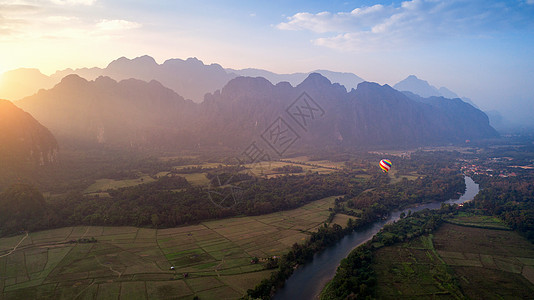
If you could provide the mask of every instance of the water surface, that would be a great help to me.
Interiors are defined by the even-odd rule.
[[[470,177],[465,176],[466,190],[462,196],[458,199],[452,199],[442,202],[435,202],[421,205],[400,211],[392,212],[389,219],[375,222],[365,229],[356,231],[344,237],[340,241],[314,256],[313,260],[298,268],[286,282],[283,288],[278,291],[273,298],[276,300],[281,300],[314,299],[318,298],[325,284],[332,279],[341,260],[346,257],[352,250],[370,239],[386,224],[398,220],[402,212],[407,213],[410,211],[414,212],[426,209],[439,209],[443,203],[455,203],[457,204],[472,200],[479,191],[479,185],[474,182]]]

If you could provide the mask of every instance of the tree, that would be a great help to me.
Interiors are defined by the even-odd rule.
[[[0,195],[0,220],[6,229],[27,230],[38,228],[41,223],[46,219],[46,203],[44,197],[35,186],[28,184],[18,183],[11,186]]]
[[[152,214],[151,216],[151,220],[154,228],[158,228],[157,227],[160,222],[159,218],[157,214]]]

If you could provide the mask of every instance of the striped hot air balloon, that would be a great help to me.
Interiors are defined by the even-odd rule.
[[[382,159],[379,164],[380,168],[382,169],[384,173],[387,173],[390,169],[392,165],[391,161],[390,161],[386,159]]]

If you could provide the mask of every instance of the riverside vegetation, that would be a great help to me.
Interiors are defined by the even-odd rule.
[[[35,186],[17,183],[2,191],[3,234],[52,228],[62,231],[69,230],[76,233],[44,239],[52,243],[61,242],[70,237],[96,238],[96,243],[74,243],[67,247],[91,247],[90,252],[79,253],[64,263],[60,256],[50,264],[60,263],[62,267],[56,273],[48,273],[51,269],[43,265],[45,272],[40,271],[34,274],[35,278],[18,277],[12,254],[6,256],[5,265],[13,277],[3,280],[5,295],[15,296],[20,292],[38,291],[43,298],[90,293],[97,293],[106,286],[106,280],[114,280],[108,288],[118,289],[126,294],[142,288],[137,282],[146,282],[146,293],[153,296],[156,290],[162,296],[179,291],[184,274],[164,271],[172,265],[183,266],[193,282],[186,290],[191,295],[202,295],[209,300],[219,290],[225,289],[230,299],[240,294],[249,297],[268,297],[291,273],[298,264],[304,263],[318,251],[334,243],[352,230],[386,216],[389,210],[406,205],[453,197],[465,188],[461,175],[453,171],[454,161],[447,158],[447,153],[421,153],[397,160],[398,170],[387,175],[372,171],[378,156],[369,154],[357,158],[348,156],[332,156],[325,171],[310,171],[320,167],[320,162],[300,164],[307,171],[294,175],[281,175],[268,178],[258,176],[236,183],[243,187],[243,201],[232,207],[217,208],[208,200],[205,186],[190,183],[186,178],[194,171],[222,175],[235,171],[234,167],[220,164],[192,167],[172,168],[177,171],[157,169],[161,175],[133,186],[88,193],[83,193],[89,182],[80,190],[44,197]],[[334,196],[315,218],[315,225],[309,224],[288,236],[284,244],[274,247],[265,244],[263,248],[244,248],[226,257],[228,249],[240,249],[229,245],[219,245],[208,251],[208,256],[178,248],[162,234],[178,225],[190,225],[185,227],[176,227],[179,231],[221,218],[248,215],[252,216],[299,207],[328,196]],[[221,285],[217,272],[222,276],[246,274],[252,281],[241,287],[230,287],[231,291]],[[98,233],[98,226],[123,225],[158,228],[157,245],[152,242],[148,228],[104,227],[104,233]],[[80,287],[75,289],[51,288],[58,283],[67,284],[66,277],[73,272],[80,275],[80,280],[69,283]],[[196,288],[197,275],[218,278],[211,284],[205,284],[209,292]],[[331,223],[336,214],[349,216],[347,226]],[[28,204],[17,207],[10,201],[14,196],[21,204],[38,203],[38,209],[27,210]],[[146,264],[150,265],[151,275],[145,281],[138,271]],[[261,239],[266,242],[276,238],[280,233],[268,231]],[[364,207],[368,197],[374,197],[380,195],[378,203]],[[99,264],[94,265],[95,257],[110,270],[103,273]],[[112,260],[135,252],[138,258]],[[4,248],[7,254],[16,244],[7,243]],[[137,244],[138,238],[148,235],[144,245]],[[7,213],[21,212],[20,218],[14,219]],[[162,255],[154,253],[156,245],[164,250]],[[95,230],[82,227],[62,227],[96,225]],[[207,246],[202,239],[197,241],[202,248]],[[128,244],[135,250],[122,251]],[[250,264],[256,256],[259,264]],[[339,168],[332,169],[331,164],[339,164]],[[31,240],[40,241],[30,233]],[[204,174],[208,182],[211,175]],[[10,238],[20,240],[23,236]],[[186,232],[184,238],[191,239]]]
[[[422,211],[410,215],[386,227],[370,241],[352,251],[348,257],[342,261],[333,280],[326,286],[321,295],[321,299],[351,299],[370,298],[393,299],[400,297],[421,297],[472,298],[511,297],[528,298],[534,290],[534,259],[533,234],[534,176],[529,168],[519,168],[516,166],[532,163],[531,146],[521,148],[516,147],[489,149],[480,155],[474,154],[465,157],[480,164],[487,162],[491,163],[491,168],[483,168],[498,174],[511,174],[510,169],[517,170],[512,178],[487,174],[472,174],[482,188],[474,200],[460,207],[446,205],[436,211]]]

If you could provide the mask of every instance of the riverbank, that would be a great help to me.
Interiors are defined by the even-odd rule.
[[[465,216],[461,212],[449,221],[445,222],[435,231],[409,241],[378,249],[373,255],[371,267],[375,275],[376,284],[374,297],[379,299],[420,298],[429,299],[439,297],[445,297],[461,299],[526,299],[531,298],[534,287],[534,260],[534,246],[516,232],[505,230],[501,220],[479,215]]]
[[[202,299],[238,299],[264,279],[269,277],[272,271],[265,269],[264,265],[251,263],[254,256],[262,260],[287,253],[294,243],[303,243],[328,217],[337,196],[315,201],[293,210],[252,217],[233,218],[203,222],[198,225],[156,230],[147,228],[87,226],[62,228],[30,233],[24,240],[22,235],[0,239],[0,299],[69,299],[89,297],[99,299],[124,297],[147,298],[192,297],[197,296]],[[78,243],[79,238],[96,238],[96,243]]]
[[[437,202],[420,205],[400,211],[392,212],[387,220],[383,220],[372,223],[371,225],[362,230],[355,231],[343,238],[337,244],[314,256],[312,261],[297,269],[289,279],[285,283],[284,287],[279,290],[274,297],[275,300],[295,299],[299,298],[304,299],[314,299],[318,297],[326,283],[334,277],[337,268],[342,259],[348,256],[351,251],[355,248],[369,240],[386,224],[394,221],[399,220],[401,214],[406,214],[427,209],[439,209],[443,203],[452,204],[457,204],[472,200],[479,191],[479,186],[468,176],[464,177],[466,189],[459,199],[452,199],[442,202]]]

